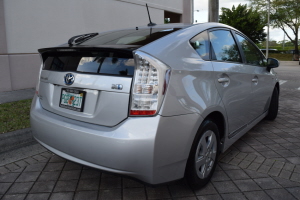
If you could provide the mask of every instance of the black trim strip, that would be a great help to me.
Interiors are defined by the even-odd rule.
[[[228,138],[231,138],[238,134],[240,132],[248,126],[248,124],[246,124],[236,130],[229,134]]]
[[[257,117],[253,119],[248,123],[239,128],[228,135],[228,137],[229,139],[235,136],[236,135],[251,124],[256,120],[266,113],[268,110],[265,111],[260,115]]]

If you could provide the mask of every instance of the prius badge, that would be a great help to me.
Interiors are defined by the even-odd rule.
[[[65,84],[68,85],[72,85],[73,84],[75,80],[75,76],[71,73],[67,73],[64,77]]]

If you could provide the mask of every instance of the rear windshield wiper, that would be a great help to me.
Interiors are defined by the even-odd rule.
[[[78,44],[90,39],[94,37],[100,33],[90,33],[88,34],[84,34],[71,37],[68,41],[68,44],[71,46],[75,44]]]

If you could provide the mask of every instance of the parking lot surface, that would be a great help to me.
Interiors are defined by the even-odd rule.
[[[280,101],[279,113],[276,120],[272,121],[263,120],[246,134],[224,153],[220,155],[218,165],[211,181],[207,186],[196,191],[190,187],[182,180],[159,186],[152,187],[128,178],[110,174],[65,160],[45,150],[23,159],[12,162],[0,167],[0,199],[4,200],[9,199],[52,199],[56,200],[81,199],[163,199],[245,199],[279,199],[277,200],[300,199],[300,99],[300,66],[282,66],[276,70],[281,80]]]

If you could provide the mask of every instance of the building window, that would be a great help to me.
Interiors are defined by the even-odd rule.
[[[178,23],[182,22],[182,14],[175,13],[167,11],[164,11],[164,15],[165,23]]]

